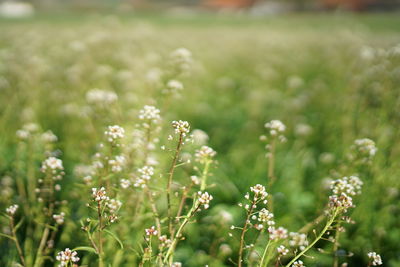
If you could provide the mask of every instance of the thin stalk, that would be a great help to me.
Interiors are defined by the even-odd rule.
[[[212,161],[211,160],[207,160],[204,167],[202,175],[201,182],[200,191],[204,191],[206,189],[208,173],[210,165]]]
[[[327,222],[324,228],[314,240],[314,241],[310,243],[307,247],[294,257],[286,266],[287,267],[293,266],[292,265],[293,263],[303,255],[317,243],[322,237],[330,227],[332,224],[334,222],[339,210],[337,209],[336,208],[333,214],[329,220]]]
[[[14,219],[11,215],[10,220],[10,227],[12,232],[13,240],[16,246],[18,254],[20,258],[21,263],[24,267],[25,265],[25,259],[20,245],[17,237],[16,232],[14,220]]]
[[[271,188],[273,185],[276,179],[275,172],[275,160],[276,142],[278,141],[274,137],[271,143],[269,159],[268,164],[268,185],[271,191]],[[269,195],[268,205],[268,209],[272,212],[273,212],[273,199],[272,195]]]
[[[173,260],[173,254],[180,237],[184,228],[189,221],[193,216],[199,209],[201,205],[202,204],[197,202],[197,204],[193,206],[178,229],[176,233],[168,250],[164,259],[164,264],[165,264],[169,262],[170,266]]]
[[[169,174],[167,186],[167,193],[168,219],[168,227],[170,234],[173,232],[172,225],[172,218],[171,201],[171,197],[172,191],[171,187],[173,179],[173,177],[176,165],[182,145],[183,139],[183,133],[180,133],[179,138],[179,140],[176,148],[175,153],[169,172]]]
[[[98,249],[99,263],[99,267],[103,267],[104,263],[103,265],[103,245],[102,234],[103,226],[102,222],[101,205],[99,200],[97,203],[97,209],[99,222],[98,235],[98,240],[99,244]]]
[[[260,263],[259,267],[260,265],[260,267],[267,266],[268,262],[267,260],[264,265],[264,262],[266,257],[271,241],[272,240],[268,240],[268,242],[264,250]]]
[[[337,253],[339,246],[340,230],[341,224],[339,221],[336,226],[335,239],[335,241],[333,247],[333,252],[334,256],[333,263],[333,267],[338,267],[339,265],[339,258]]]
[[[255,203],[255,200],[253,200],[251,204],[250,210],[248,210],[245,223],[241,233],[240,242],[239,252],[238,261],[238,267],[241,267],[242,265],[243,257],[244,241],[245,233],[246,233],[249,222],[252,215]]]
[[[160,217],[156,206],[155,203],[154,199],[152,195],[152,193],[148,187],[146,185],[145,189],[144,189],[148,197],[155,221],[157,229],[157,235],[159,239],[161,236],[161,229],[162,231]]]

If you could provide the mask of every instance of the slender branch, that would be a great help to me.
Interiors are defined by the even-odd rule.
[[[253,199],[250,209],[248,210],[245,223],[241,233],[240,242],[239,252],[238,261],[238,267],[240,267],[242,266],[242,262],[244,245],[244,239],[250,219],[251,216],[255,205],[255,199]]]
[[[333,261],[333,267],[338,267],[339,265],[339,258],[337,252],[339,247],[339,243],[340,233],[341,224],[339,221],[336,226],[335,239],[335,241],[333,247],[334,260]]]
[[[207,160],[205,164],[205,166],[202,174],[201,181],[200,191],[204,191],[206,189],[208,173],[210,165],[212,161],[213,160]]]
[[[324,228],[314,240],[314,241],[310,243],[307,247],[294,257],[286,266],[287,267],[293,266],[292,265],[293,263],[303,255],[317,243],[322,237],[330,227],[334,221],[339,211],[339,209],[335,209],[331,217],[327,222]]]
[[[267,260],[264,265],[264,262],[266,257],[271,241],[270,239],[269,239],[267,244],[264,250],[260,263],[259,267],[260,265],[260,267],[267,266],[268,262]]]
[[[167,196],[168,216],[168,227],[170,234],[173,232],[172,225],[172,220],[171,201],[171,197],[172,191],[171,187],[174,173],[176,165],[182,145],[183,139],[183,133],[180,133],[179,138],[179,140],[176,148],[175,153],[169,172],[169,174],[167,186]]]
[[[268,165],[268,187],[271,189],[276,179],[275,172],[275,160],[276,142],[278,141],[274,137],[271,143],[269,158]],[[268,209],[272,212],[273,212],[273,199],[272,195],[269,195],[268,205]]]
[[[98,249],[99,263],[99,267],[103,267],[103,246],[102,233],[103,227],[101,209],[101,205],[99,200],[97,203],[97,209],[99,222],[98,235],[98,240],[99,244]]]
[[[173,254],[180,237],[184,228],[189,221],[199,209],[201,205],[202,204],[197,201],[196,202],[197,204],[193,206],[178,229],[176,233],[168,250],[164,259],[164,264],[166,264],[169,260],[170,264],[171,264],[173,260]]]
[[[156,206],[155,203],[154,199],[152,195],[152,193],[148,187],[146,186],[144,189],[148,197],[155,221],[157,229],[157,235],[159,239],[161,236],[161,229],[162,231],[160,217]]]
[[[25,259],[20,245],[17,237],[16,232],[14,220],[13,216],[11,216],[10,219],[10,226],[14,242],[16,246],[18,254],[20,258],[21,263],[24,267],[25,265]]]

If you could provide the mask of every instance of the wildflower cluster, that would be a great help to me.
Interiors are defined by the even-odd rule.
[[[107,138],[107,139],[110,143],[115,144],[124,137],[125,131],[123,128],[117,125],[112,125],[114,126],[108,126],[108,128],[106,132],[105,130],[105,134]]]
[[[19,206],[16,204],[14,204],[12,205],[7,208],[6,209],[6,213],[10,215],[11,216],[13,216],[16,212]]]
[[[375,252],[370,252],[367,254],[370,261],[370,265],[375,266],[381,265],[383,264],[382,261],[381,256]]]
[[[148,122],[143,126],[146,128],[150,127],[149,123],[157,123],[160,119],[160,110],[153,106],[147,105],[145,105],[139,112],[139,116],[137,117],[141,120],[146,121]]]
[[[204,193],[199,191],[198,194],[198,202],[205,208],[203,209],[207,209],[209,208],[209,204],[212,199],[213,199],[212,194],[211,196],[208,192],[204,192]]]
[[[189,70],[192,64],[192,54],[188,49],[184,48],[179,48],[175,50],[170,54],[171,62],[171,63],[175,68],[178,72],[185,72]]]
[[[151,166],[145,166],[143,167],[138,169],[139,176],[137,177],[135,182],[134,185],[135,187],[139,187],[143,188],[146,187],[151,178],[154,174],[154,168]]]
[[[101,106],[106,108],[109,105],[114,103],[118,100],[118,96],[115,92],[107,90],[96,89],[92,89],[86,93],[86,99],[89,104],[92,104],[97,106]]]
[[[378,149],[377,148],[374,141],[370,139],[366,138],[362,138],[364,139],[359,139],[355,140],[353,145],[352,148],[352,152],[351,159],[362,164],[370,164],[376,153]]]
[[[286,126],[279,120],[272,120],[269,122],[265,123],[264,127],[268,130],[268,136],[264,135],[259,138],[262,140],[267,140],[269,135],[270,139],[274,139],[276,138],[281,142],[285,142],[286,140],[285,136],[283,135],[286,129]]]
[[[195,155],[196,161],[200,162],[200,163],[204,164],[209,161],[212,160],[213,157],[215,157],[216,153],[211,147],[206,146],[202,146],[199,150],[196,150]]]
[[[331,183],[332,194],[329,198],[329,205],[334,208],[339,208],[345,212],[346,212],[348,208],[354,207],[353,202],[352,196],[356,195],[361,193],[361,187],[363,183],[357,176],[352,176],[348,177],[344,177],[336,180]]]
[[[60,266],[69,266],[69,264],[73,264],[77,263],[80,259],[77,255],[77,252],[75,251],[69,250],[71,249],[67,248],[65,250],[58,253],[56,257],[57,261],[58,261],[60,262]]]
[[[107,194],[106,189],[103,187],[99,188],[92,188],[92,198],[96,203],[96,205],[92,208],[96,210],[99,217],[98,219],[100,220],[104,217],[107,221],[109,223],[114,223],[118,218],[117,214],[122,205],[122,202],[116,199],[110,198]],[[105,227],[105,225],[101,226],[99,226],[100,228]],[[90,206],[90,204],[87,205]]]
[[[178,120],[180,121],[174,121],[172,122],[172,126],[175,130],[175,133],[183,136],[184,137],[188,134],[190,130],[190,126],[188,122],[186,121]]]

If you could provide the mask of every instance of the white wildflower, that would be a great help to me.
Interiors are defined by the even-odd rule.
[[[128,188],[131,184],[130,180],[126,179],[121,179],[120,182],[120,186],[124,189]]]
[[[81,258],[77,257],[77,253],[76,251],[72,251],[68,248],[65,249],[65,250],[58,253],[56,257],[57,260],[60,261],[60,266],[68,266],[70,262],[71,263],[75,263],[79,261],[80,259]]]
[[[6,209],[6,213],[7,213],[12,216],[13,215],[15,214],[19,206],[16,204],[14,204],[12,205],[7,208]]]
[[[104,187],[99,188],[101,189],[93,188],[92,189],[92,195],[95,201],[99,202],[103,200],[109,200],[109,197],[107,195]]]
[[[105,131],[105,135],[106,135],[109,142],[115,142],[115,141],[123,138],[125,133],[124,129],[121,127],[117,125],[113,125],[115,126],[108,126],[108,129],[109,130]]]
[[[382,265],[383,263],[380,255],[375,252],[370,252],[367,254],[370,260],[372,265],[375,266]]]
[[[147,105],[145,105],[139,112],[139,116],[138,116],[140,120],[149,120],[153,122],[154,123],[158,122],[160,119],[160,110],[153,106]]]
[[[65,214],[66,213],[62,212],[59,214],[55,214],[52,216],[55,221],[56,221],[56,223],[60,225],[64,223],[64,220]]]
[[[205,164],[206,162],[211,160],[216,154],[216,152],[210,147],[206,146],[202,146],[199,150],[196,150],[195,155],[196,161],[201,162],[199,163]]]
[[[273,120],[265,124],[265,128],[269,129],[270,132],[269,132],[271,136],[278,136],[276,135],[281,134],[285,131],[286,127],[281,121],[277,120]]]
[[[199,198],[198,200],[200,204],[204,206],[204,209],[208,209],[209,205],[209,202],[213,199],[212,195],[211,195],[207,192],[202,193],[202,192],[199,191],[198,194]]]
[[[181,134],[184,137],[188,134],[190,130],[190,126],[188,122],[186,121],[178,120],[180,121],[172,121],[172,125],[175,130],[176,135],[177,134]]]

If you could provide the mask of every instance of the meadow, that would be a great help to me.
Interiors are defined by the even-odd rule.
[[[289,15],[264,18],[226,15],[89,15],[53,14],[18,20],[0,19],[0,266],[211,266],[334,266],[400,266],[400,19],[398,15],[353,15],[349,14]]]

